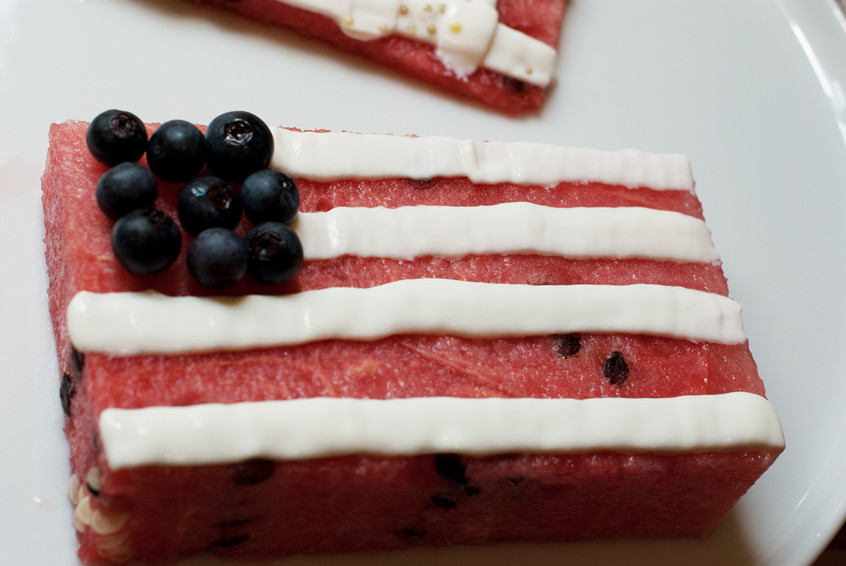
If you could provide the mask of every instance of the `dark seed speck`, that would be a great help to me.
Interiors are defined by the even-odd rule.
[[[244,534],[236,535],[226,536],[219,539],[212,543],[211,546],[217,548],[231,548],[243,543],[248,539],[248,535]]]
[[[412,538],[425,538],[429,533],[424,529],[420,529],[408,527],[403,529],[399,532],[402,536]]]
[[[437,507],[448,510],[452,509],[456,507],[456,502],[453,500],[446,497],[438,496],[431,496],[429,499],[430,502]]]
[[[69,356],[69,360],[71,371],[75,377],[79,377],[84,367],[84,353],[79,352],[76,348],[72,348]]]
[[[100,495],[100,490],[92,486],[91,482],[86,482],[86,487],[91,494],[96,497]]]
[[[556,338],[555,345],[556,351],[559,356],[566,358],[572,357],[578,354],[581,348],[581,338],[577,335],[572,334],[568,335],[562,335]]]
[[[504,80],[504,84],[506,88],[517,94],[521,94],[527,90],[527,83],[518,79],[515,79],[507,76]]]
[[[266,481],[273,473],[275,469],[275,462],[267,459],[254,459],[237,464],[233,470],[232,480],[235,485],[251,485],[260,483]]]
[[[413,185],[412,185],[415,189],[419,189],[423,190],[431,188],[434,185],[435,179],[431,177],[426,178],[414,179],[412,181]]]
[[[76,392],[76,384],[74,379],[69,372],[63,373],[60,388],[60,395],[61,405],[64,412],[68,417],[72,417],[71,410],[71,402]]]
[[[605,362],[602,370],[603,376],[607,378],[610,384],[622,386],[623,382],[629,377],[629,368],[622,353],[614,350]]]
[[[467,487],[468,480],[465,474],[465,468],[460,458],[457,454],[449,453],[444,453],[435,455],[435,466],[438,474],[450,482],[462,488]]]

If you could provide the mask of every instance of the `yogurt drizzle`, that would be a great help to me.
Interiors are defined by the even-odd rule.
[[[476,254],[530,253],[576,257],[647,258],[685,262],[718,263],[719,257],[712,242],[709,230],[703,221],[681,213],[637,207],[557,208],[516,202],[487,206],[465,207],[435,206],[409,206],[393,209],[383,208],[337,207],[325,212],[299,214],[294,226],[303,244],[305,257],[312,260],[352,255],[365,257],[412,258],[424,255],[455,257]]]
[[[631,149],[608,151],[561,146],[534,142],[509,142],[465,140],[439,136],[414,137],[340,132],[304,132],[280,128],[275,130],[275,150],[271,165],[293,176],[320,181],[331,181],[339,179],[390,178],[427,179],[437,177],[467,177],[473,182],[485,184],[507,182],[524,185],[554,186],[563,182],[596,182],[633,188],[646,187],[655,190],[693,190],[694,182],[689,159],[683,155],[647,153]]]
[[[424,453],[455,452],[473,455],[514,452],[571,452],[608,450],[626,453],[782,447],[784,443],[782,428],[770,402],[752,393],[739,392],[716,395],[701,395],[670,398],[512,399],[496,398],[476,399],[435,397],[383,400],[320,397],[296,400],[131,409],[106,409],[100,416],[100,435],[111,469],[150,465],[198,465],[228,463],[253,458],[293,459],[358,454],[406,455]]]
[[[500,23],[494,0],[280,0],[287,4],[323,15],[335,21],[345,34],[364,41],[397,34],[435,46],[435,53],[445,67],[461,78],[481,67],[542,87],[547,86],[551,81],[557,56],[556,49],[524,33]]]
[[[740,306],[733,300],[718,294],[662,285],[531,285],[493,284],[441,279],[407,279],[369,288],[335,287],[280,296],[254,295],[230,298],[171,297],[155,293],[77,293],[69,305],[67,321],[72,342],[80,352],[99,351],[123,355],[158,353],[185,353],[289,345],[327,339],[373,340],[396,334],[444,334],[475,337],[519,336],[582,332],[649,334],[732,344],[745,342]]]

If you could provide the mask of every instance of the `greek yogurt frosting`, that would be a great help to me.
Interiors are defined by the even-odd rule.
[[[745,342],[740,306],[733,300],[718,294],[662,285],[525,285],[481,283],[442,279],[408,279],[368,288],[335,287],[280,296],[253,295],[233,298],[170,297],[157,293],[77,293],[68,307],[67,323],[73,345],[81,352],[98,351],[123,355],[161,353],[179,354],[217,350],[233,350],[296,344],[328,339],[372,340],[396,334],[443,334],[474,337],[520,336],[581,332],[647,334],[730,344]]]
[[[382,178],[430,179],[436,177],[467,177],[473,182],[485,184],[507,182],[524,185],[553,186],[562,182],[596,182],[633,188],[646,187],[655,190],[693,190],[694,182],[689,159],[679,154],[649,153],[632,149],[610,151],[562,146],[536,142],[479,141],[438,136],[399,136],[342,132],[311,132],[279,128],[274,131],[275,149],[271,165],[293,176],[322,181],[341,179]]]
[[[293,225],[303,244],[305,257],[310,260],[335,258],[345,255],[407,259],[427,255],[456,257],[474,254],[501,254],[524,253],[573,257],[642,258],[683,262],[718,263],[719,256],[713,245],[709,229],[702,220],[681,213],[637,207],[591,207],[557,208],[522,202],[514,202],[488,206],[461,207],[439,206],[408,206],[396,208],[337,207],[325,212],[299,213]]]
[[[501,24],[494,0],[280,0],[287,4],[325,16],[335,21],[346,35],[365,41],[396,34],[435,46],[436,55],[446,68],[459,77],[463,77],[482,67],[525,82],[546,87],[552,80],[557,54],[556,49],[520,31]]]
[[[770,402],[756,394],[739,392],[716,395],[703,395],[668,398],[517,399],[493,398],[478,399],[435,397],[384,400],[319,397],[286,401],[105,410],[100,417],[101,440],[112,469],[151,465],[197,465],[234,462],[254,458],[293,459],[358,454],[408,455],[423,453],[456,452],[474,455],[514,452],[572,452],[607,450],[629,453],[781,447],[784,443],[782,428]]]
[[[100,433],[110,466],[115,469],[153,464],[184,465],[232,462],[252,458],[312,458],[354,453],[398,455],[438,452],[485,454],[504,452],[570,452],[588,450],[654,451],[719,450],[783,446],[782,430],[772,405],[761,396],[740,392],[661,399],[470,399],[443,397],[380,400],[323,398],[137,409],[108,409],[100,415]],[[723,295],[664,285],[510,285],[439,279],[410,279],[367,288],[328,288],[278,296],[250,296],[231,298],[169,297],[156,293],[78,293],[69,304],[67,319],[70,340],[79,351],[119,355],[162,354],[169,355],[298,344],[327,339],[372,340],[404,332],[480,337],[519,336],[581,332],[645,334],[728,344],[745,343],[740,305]],[[481,207],[338,208],[318,213],[300,213],[295,223],[308,261],[350,256],[403,258],[528,253],[573,257],[646,258],[670,262],[720,262],[703,221],[683,214],[636,207],[560,209],[523,202]],[[562,182],[594,182],[659,190],[693,190],[689,161],[680,155],[585,150],[532,143],[478,142],[439,137],[412,137],[302,132],[278,129],[273,165],[294,176],[322,181],[342,178],[462,176],[480,184],[505,182],[553,187]],[[380,2],[344,2],[349,29],[381,30],[382,20],[363,8]],[[302,3],[334,7],[341,4],[326,0]]]

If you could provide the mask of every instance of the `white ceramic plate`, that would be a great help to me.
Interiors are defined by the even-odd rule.
[[[249,109],[273,124],[374,132],[437,134],[484,139],[525,139],[608,149],[626,147],[686,153],[692,158],[700,196],[735,297],[745,306],[745,325],[771,398],[782,415],[788,450],[740,503],[714,535],[703,541],[604,541],[579,544],[458,549],[362,557],[298,558],[279,562],[286,565],[371,564],[513,564],[753,564],[786,566],[809,564],[843,521],[846,496],[846,227],[846,30],[833,0],[574,0],[566,15],[557,83],[542,114],[518,120],[498,116],[281,30],[268,29],[175,0],[1,0],[0,5],[0,322],[0,563],[76,566],[75,541],[64,489],[68,471],[58,395],[58,378],[46,306],[39,185],[49,122],[72,118],[89,119],[108,106],[130,109],[151,122],[179,117],[203,123],[227,109]]]

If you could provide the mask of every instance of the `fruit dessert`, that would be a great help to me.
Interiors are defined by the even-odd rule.
[[[53,124],[43,187],[50,306],[62,375],[60,394],[71,451],[70,495],[83,562],[169,561],[206,551],[246,560],[295,554],[401,549],[412,546],[579,540],[598,537],[706,536],[783,450],[781,426],[760,379],[694,190],[689,163],[682,156],[586,150],[531,143],[476,142],[442,138],[271,129],[247,112],[218,116],[205,128],[178,121],[147,125],[129,112],[113,110],[91,121]]]
[[[566,0],[445,0],[434,2],[419,0],[394,0],[335,2],[312,0],[191,0],[196,3],[224,8],[261,22],[287,27],[307,37],[320,39],[341,50],[357,54],[392,68],[401,73],[464,97],[470,97],[506,114],[518,114],[540,108],[554,76],[558,44]]]

